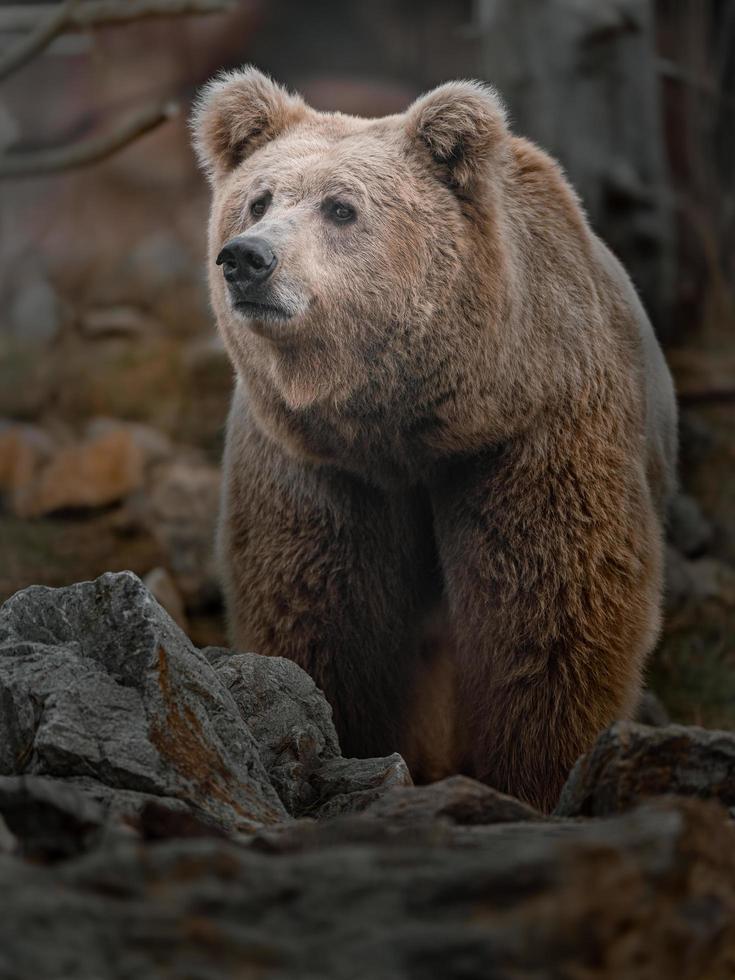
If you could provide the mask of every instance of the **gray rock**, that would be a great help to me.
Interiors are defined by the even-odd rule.
[[[184,602],[173,580],[166,569],[157,566],[147,573],[142,580],[156,600],[166,611],[180,628],[186,632],[188,625]]]
[[[7,829],[14,835],[24,854],[36,858],[62,858],[81,852],[89,847],[105,823],[105,813],[102,807],[81,790],[61,780],[30,776],[0,776],[0,813]]]
[[[142,455],[146,469],[159,463],[167,461],[173,456],[174,448],[167,435],[153,427],[142,423],[127,422],[112,418],[104,417],[96,417],[89,422],[85,428],[85,436],[89,439],[95,439],[113,432],[126,431]]]
[[[646,798],[670,794],[716,799],[735,813],[735,734],[677,725],[653,728],[638,724],[620,722],[604,732],[590,751],[577,761],[562,792],[555,814],[559,816],[605,816],[621,812],[634,806]]]
[[[393,787],[411,785],[410,775],[399,754],[383,759],[342,760],[327,701],[308,675],[291,661],[213,649],[197,651],[134,575],[123,573],[59,590],[34,587],[16,595],[0,611],[0,697],[7,710],[0,716],[0,774],[63,778],[63,793],[82,795],[100,809],[107,822],[137,827],[154,802],[174,820],[192,813],[203,823],[241,832],[303,814],[331,815],[361,811]]]
[[[176,428],[179,440],[204,448],[212,458],[221,458],[223,446],[223,421],[228,415],[233,384],[233,366],[218,334],[202,336],[200,332],[182,352],[183,381],[181,410],[177,419]]]
[[[508,796],[472,779],[462,776],[453,776],[426,786],[393,789],[368,807],[364,816],[414,826],[423,823],[440,820],[459,825],[483,825],[542,819],[541,815],[531,807],[512,797]]]
[[[88,509],[105,506],[119,502],[142,487],[144,475],[144,455],[130,432],[121,428],[115,431],[108,431],[69,445],[62,445],[39,471],[35,480],[31,481],[23,500],[23,516],[30,517],[44,516],[63,509]]]
[[[368,844],[360,840],[360,820],[353,818],[354,840],[346,836],[337,846],[272,855],[210,839],[170,841],[149,845],[118,843],[47,869],[0,856],[0,975],[9,979],[195,977],[210,980],[254,976],[278,980],[425,980],[566,977],[693,980],[726,977],[735,931],[735,830],[713,804],[684,801],[646,808],[614,819],[556,825],[545,821],[474,828],[473,842],[457,849],[440,841],[431,846],[422,835]]]
[[[60,589],[33,587],[15,595],[0,609],[0,774],[87,778],[114,789],[173,798],[229,829],[246,830],[287,817],[285,811],[264,770],[254,738],[243,724],[236,704],[207,661],[131,573],[105,574],[97,580]]]
[[[178,235],[166,231],[152,234],[139,242],[131,251],[128,257],[128,262],[141,291],[148,297],[154,297],[164,290],[184,284],[199,272],[196,261],[189,253]]]
[[[687,494],[679,493],[673,499],[669,507],[667,531],[668,540],[680,552],[687,557],[695,557],[705,551],[713,536],[713,528],[704,516],[696,500]]]
[[[56,292],[51,284],[45,279],[37,275],[33,278],[22,280],[12,298],[6,320],[10,327],[11,335],[22,343],[34,346],[48,344],[56,337],[61,327],[62,317],[61,306]]]
[[[23,517],[29,508],[29,503],[35,490],[37,480],[42,467],[46,465],[58,449],[57,442],[46,432],[38,426],[12,423],[0,418],[0,502],[13,513]]]
[[[691,569],[691,563],[677,550],[672,545],[667,545],[665,549],[665,580],[664,595],[666,611],[670,613],[677,610],[692,594],[695,586]]]
[[[80,323],[83,334],[92,339],[113,337],[136,338],[159,331],[162,326],[136,306],[118,306],[98,307],[88,310],[82,315]]]
[[[264,766],[284,805],[289,813],[297,816],[309,810],[317,802],[319,791],[311,780],[325,761],[339,758],[340,751],[329,705],[311,678],[293,662],[282,658],[243,654],[228,655],[228,651],[209,648],[203,652],[214,662],[218,676],[231,694],[245,723],[257,741]]]
[[[412,779],[405,762],[397,752],[387,758],[363,759],[333,759],[326,762],[312,776],[311,780],[318,797],[313,812],[321,818],[331,817],[341,814],[358,813],[374,803],[390,790],[399,787],[412,786]]]
[[[3,152],[17,142],[20,136],[20,127],[15,117],[9,109],[4,100],[0,102],[0,151]]]
[[[0,814],[0,855],[7,855],[16,853],[18,849],[18,842],[7,826],[4,819]]]
[[[176,459],[156,467],[150,475],[148,491],[139,502],[141,520],[158,542],[166,558],[165,563],[185,601],[188,609],[205,608],[219,602],[221,595],[213,547],[220,494],[220,473],[218,468],[197,460]]]
[[[715,558],[704,557],[696,559],[687,559],[672,547],[668,545],[666,552],[665,587],[666,605],[669,612],[676,611],[686,603],[699,603],[713,600],[726,605],[735,605],[735,570],[729,565]]]
[[[140,815],[152,805],[164,810],[173,816],[182,816],[191,815],[215,828],[222,826],[207,811],[183,799],[128,789],[117,786],[111,786],[89,777],[74,776],[64,780],[64,784],[80,791],[83,795],[101,808],[105,816],[105,825],[107,829],[114,828],[118,830],[123,827],[127,828],[129,833],[138,833]]]
[[[640,724],[656,727],[661,727],[670,724],[671,720],[667,711],[660,699],[651,691],[644,690],[641,696],[636,712],[634,720]]]
[[[296,817],[308,814],[324,817],[361,811],[396,786],[409,786],[413,783],[401,755],[372,759],[342,759],[329,705],[309,675],[288,659],[247,654],[232,654],[218,648],[207,648],[204,652],[231,693],[245,722],[257,741],[264,766],[286,809]]]

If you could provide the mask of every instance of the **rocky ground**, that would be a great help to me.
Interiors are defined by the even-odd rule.
[[[95,417],[83,425],[0,422],[0,532],[4,561],[0,570],[0,600],[31,583],[58,585],[96,576],[109,569],[131,569],[139,574],[172,616],[200,644],[223,643],[225,638],[213,548],[220,482],[219,468],[202,447],[174,442],[164,431],[145,423],[123,421],[108,417]]]
[[[605,733],[572,772],[555,814],[545,818],[520,802],[462,776],[415,788],[400,756],[368,760],[342,759],[327,703],[308,676],[288,661],[210,647],[198,650],[133,573],[120,573],[60,589],[31,586],[6,602],[0,613],[0,976],[9,980],[90,980],[151,977],[228,978],[469,980],[473,978],[570,978],[732,980],[735,962],[735,734],[674,725],[618,724]]]

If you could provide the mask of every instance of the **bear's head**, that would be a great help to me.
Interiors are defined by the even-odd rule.
[[[212,301],[229,354],[256,399],[267,399],[288,413],[332,411],[345,418],[383,406],[393,425],[400,411],[419,417],[457,381],[482,345],[480,335],[502,308],[507,272],[494,228],[509,157],[509,136],[502,107],[494,90],[475,82],[450,82],[419,98],[403,114],[374,120],[316,111],[258,71],[248,68],[220,76],[203,90],[193,114],[194,144],[214,190],[210,227],[210,281]]]

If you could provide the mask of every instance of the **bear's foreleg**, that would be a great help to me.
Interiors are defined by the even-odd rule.
[[[660,592],[660,530],[647,499],[646,487],[634,466],[624,475],[617,458],[546,458],[532,447],[512,446],[454,471],[433,495],[435,529],[458,656],[458,713],[468,748],[464,769],[494,787],[517,796],[546,811],[552,809],[572,765],[606,726],[633,710],[638,697],[642,664],[658,632]]]
[[[309,673],[331,703],[343,754],[363,757],[385,755],[400,749],[419,661],[421,607],[427,603],[426,574],[435,570],[435,559],[422,553],[432,544],[428,503],[392,496],[332,468],[314,466],[288,456],[258,430],[243,410],[231,417],[225,464],[225,483],[219,547],[234,647],[289,658]]]

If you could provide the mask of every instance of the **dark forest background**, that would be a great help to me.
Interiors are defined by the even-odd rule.
[[[594,226],[625,262],[649,310],[674,372],[681,404],[681,493],[671,518],[666,626],[648,680],[677,720],[735,728],[735,1],[726,0],[442,0],[357,3],[256,0],[193,2],[85,0],[68,4],[0,3],[0,161],[0,599],[33,582],[60,585],[123,567],[137,571],[198,643],[223,641],[221,602],[211,552],[219,483],[218,463],[232,374],[213,329],[205,288],[204,256],[208,198],[205,182],[196,170],[187,134],[188,108],[198,86],[219,69],[251,62],[301,92],[314,106],[373,116],[402,110],[420,92],[452,77],[476,77],[495,83],[507,101],[514,127],[560,159],[583,200]]]

